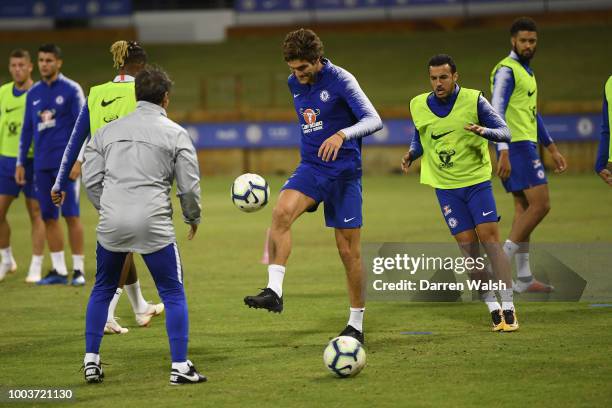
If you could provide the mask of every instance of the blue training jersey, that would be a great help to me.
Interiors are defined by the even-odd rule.
[[[18,164],[24,164],[30,144],[34,141],[34,170],[59,169],[63,153],[79,113],[84,103],[84,94],[79,84],[59,73],[58,78],[49,85],[43,81],[36,82],[28,92],[26,100],[26,107],[19,149]]]
[[[338,178],[356,178],[361,176],[361,138],[382,129],[382,120],[352,74],[340,67],[333,65],[328,59],[322,59],[323,67],[317,76],[316,82],[311,85],[302,85],[293,74],[289,76],[288,85],[293,97],[295,108],[302,133],[301,142],[301,162],[309,165],[321,174]],[[343,131],[346,137],[335,161],[325,162],[317,156],[320,147],[324,141],[339,131]]]

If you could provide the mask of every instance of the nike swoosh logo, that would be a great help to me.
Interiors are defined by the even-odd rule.
[[[432,133],[431,137],[433,140],[437,140],[455,131],[453,130],[447,132],[437,135],[436,135]]]
[[[108,101],[105,101],[104,98],[101,102],[101,106],[104,107],[105,107],[113,103],[118,99],[123,98],[123,96],[120,96]]]
[[[490,212],[482,212],[482,216],[486,216],[494,212],[492,211],[488,211]]]
[[[41,101],[40,98],[39,100],[33,101],[33,106],[34,106],[38,105]]]
[[[299,92],[298,94],[293,94],[293,97],[296,98],[301,95],[299,94]]]
[[[18,109],[20,108],[18,107],[16,107],[11,109],[7,108],[5,111],[5,113],[9,113]]]
[[[187,373],[183,373],[177,372],[172,375],[176,375],[182,377],[191,381],[194,382],[198,380],[198,376],[197,374],[189,375]]]
[[[528,96],[530,97],[537,91],[535,90],[531,91],[529,92],[528,90]]]
[[[345,218],[344,217],[344,222],[347,223],[355,219],[357,217],[353,217],[349,219]]]

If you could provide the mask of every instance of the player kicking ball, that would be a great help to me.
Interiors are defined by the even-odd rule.
[[[421,183],[434,187],[445,221],[463,253],[472,258],[480,257],[480,244],[484,248],[491,262],[494,277],[506,284],[506,289],[499,291],[501,306],[493,290],[481,294],[491,314],[494,331],[516,331],[519,327],[514,308],[510,266],[500,243],[497,211],[490,180],[492,169],[488,146],[488,142],[509,142],[510,134],[505,123],[479,91],[461,87],[457,84],[458,76],[455,63],[450,56],[442,54],[431,58],[428,64],[429,76],[433,92],[421,94],[410,101],[410,109],[415,126],[415,134],[408,152],[402,159],[402,168],[405,173],[416,158],[423,157],[420,178]]]
[[[244,303],[250,307],[260,308],[279,313],[283,310],[283,281],[291,246],[291,226],[304,212],[314,212],[320,203],[324,203],[325,222],[327,227],[334,228],[337,248],[345,268],[348,284],[350,311],[348,323],[340,335],[351,336],[364,343],[363,317],[365,308],[365,276],[361,265],[360,234],[362,225],[361,138],[382,129],[382,120],[352,74],[323,57],[323,43],[313,31],[305,28],[288,33],[283,44],[284,58],[291,71],[288,83],[302,132],[301,145],[301,163],[282,188],[272,216],[269,245],[268,285],[258,295],[244,297]]]

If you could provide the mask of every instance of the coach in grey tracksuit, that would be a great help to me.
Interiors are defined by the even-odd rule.
[[[94,364],[99,362],[99,350],[107,315],[108,307],[117,287],[123,263],[128,252],[141,253],[153,277],[166,311],[166,324],[173,363],[170,382],[174,384],[206,381],[187,359],[188,323],[187,308],[183,286],[183,273],[172,222],[171,187],[175,179],[185,222],[190,225],[189,239],[193,238],[200,220],[200,178],[196,151],[185,129],[167,118],[165,109],[168,105],[171,82],[161,69],[149,68],[139,73],[135,81],[137,105],[135,111],[100,128],[85,148],[83,171],[83,181],[90,199],[99,212],[96,282],[89,300],[86,322],[86,351],[85,364],[87,381],[96,382]],[[87,376],[87,372],[93,372],[93,379]]]

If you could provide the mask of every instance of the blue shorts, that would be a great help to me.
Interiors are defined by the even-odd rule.
[[[32,159],[27,159],[25,164],[26,178],[26,183],[23,187],[18,185],[15,180],[15,176],[16,158],[4,156],[0,156],[0,195],[7,195],[17,197],[22,190],[27,198],[35,198],[34,194],[33,177],[33,163]]]
[[[361,178],[346,179],[332,178],[316,172],[311,166],[300,164],[284,185],[281,190],[296,190],[315,200],[316,205],[307,211],[312,212],[316,211],[320,202],[324,203],[325,222],[327,227],[345,229],[358,228],[362,227],[362,191]]]
[[[60,209],[63,217],[78,217],[80,214],[79,202],[80,186],[80,182],[69,180],[66,185],[66,195],[65,200],[61,207],[57,207],[52,202],[50,193],[58,173],[58,169],[35,170],[34,177],[35,193],[39,203],[43,220],[54,219],[59,219]]]
[[[547,184],[547,180],[544,168],[538,154],[537,144],[529,141],[514,142],[510,144],[509,153],[509,157],[511,165],[511,173],[509,178],[502,182],[504,187],[507,192],[518,192],[543,184]]]
[[[436,193],[441,209],[443,215],[452,235],[468,230],[473,230],[477,225],[490,222],[499,222],[491,181],[487,181],[468,187],[453,189],[436,189]]]

